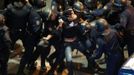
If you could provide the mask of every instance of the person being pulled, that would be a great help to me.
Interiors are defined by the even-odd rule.
[[[76,14],[72,8],[68,8],[64,13],[64,14],[66,17],[65,19],[61,19],[59,20],[60,24],[59,24],[58,28],[61,28],[62,30],[62,35],[63,43],[65,44],[62,44],[62,48],[61,52],[62,50],[61,54],[59,54],[57,58],[55,63],[61,63],[61,60],[63,60],[65,56],[66,60],[66,64],[68,71],[68,75],[73,75],[73,66],[72,59],[73,61],[72,57],[72,53],[73,49],[77,49],[78,50],[82,53],[88,58],[90,57],[90,55],[87,51],[86,53],[87,47],[86,49],[85,44],[84,46],[80,40],[80,37],[78,36],[82,35],[81,28],[79,26],[82,24],[79,24],[80,19],[79,19],[77,14]],[[53,66],[50,71],[50,72],[54,72],[54,70],[55,70],[57,66]]]

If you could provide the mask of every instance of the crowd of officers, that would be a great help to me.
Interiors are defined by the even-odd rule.
[[[58,67],[62,70],[66,67],[68,70],[68,75],[73,75],[73,68],[74,68],[72,60],[72,52],[75,48],[82,53],[86,58],[88,62],[88,66],[87,68],[91,74],[93,74],[102,70],[95,61],[95,59],[99,59],[102,55],[104,53],[106,57],[106,68],[105,75],[118,75],[121,67],[124,62],[124,46],[128,45],[127,46],[129,56],[134,53],[134,16],[133,11],[134,13],[133,1],[127,0],[52,0],[51,8],[45,8],[46,4],[46,0],[28,0],[30,1],[22,0],[12,0],[5,5],[4,13],[0,14],[0,75],[8,75],[7,69],[10,52],[14,50],[13,48],[17,40],[21,38],[25,50],[23,55],[21,58],[19,67],[16,75],[25,75],[24,70],[25,68],[29,69],[30,73],[29,75],[32,75],[31,72],[36,69],[35,62],[40,55],[41,57],[41,74],[47,70],[45,63],[46,59],[49,63],[52,68],[48,71],[48,75],[54,75],[54,74]],[[52,45],[55,49],[55,52],[48,56]],[[64,57],[66,61],[64,64]]]

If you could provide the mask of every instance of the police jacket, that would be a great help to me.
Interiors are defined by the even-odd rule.
[[[120,19],[121,23],[120,21],[121,25],[122,26],[124,27],[126,31],[132,31],[130,30],[134,31],[134,16],[133,11],[134,13],[134,7],[130,6],[129,7],[128,5],[122,13],[120,17],[121,21]]]
[[[24,31],[25,32],[27,30],[31,32],[32,33],[33,33],[37,32],[40,28],[40,21],[41,19],[37,12],[34,10],[33,9],[30,4],[27,3],[27,4],[22,7],[19,8],[17,7],[13,4],[9,4],[7,8],[6,8],[4,12],[4,16],[6,17],[6,24],[9,28],[11,31]]]
[[[106,38],[103,36],[99,36],[97,39],[98,48],[97,48],[93,57],[96,59],[100,58],[101,57],[102,53],[104,53],[108,56],[119,55],[117,54],[122,52],[120,52],[121,50],[119,42],[118,36],[115,30],[111,30],[111,31],[107,38]]]
[[[25,29],[26,28],[27,20],[28,22],[28,17],[31,11],[31,6],[27,5],[27,4],[21,8],[16,8],[13,4],[9,4],[7,7],[7,9],[5,9],[4,15],[6,18],[6,23],[8,24],[6,24],[10,29],[14,30],[21,29]]]

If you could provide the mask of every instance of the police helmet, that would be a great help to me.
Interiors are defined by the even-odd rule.
[[[72,11],[74,10],[70,7],[71,8],[68,8],[63,12],[64,16],[69,17],[67,16],[71,15],[71,11]]]
[[[42,16],[44,20],[48,20],[50,17],[52,13],[52,10],[49,8],[47,8],[43,10],[42,13],[43,16]]]
[[[78,1],[76,2],[75,2],[73,6],[73,10],[77,12],[83,12],[84,8],[83,3],[79,1]]]
[[[105,19],[101,18],[95,21],[97,31],[101,34],[104,34],[102,33],[106,30],[104,29],[108,29],[109,28],[109,24],[108,23]]]
[[[29,3],[33,6],[39,8],[45,7],[46,5],[46,0],[29,0]]]
[[[118,8],[116,9],[121,9],[125,7],[128,1],[126,0],[114,0],[113,3],[113,7]]]

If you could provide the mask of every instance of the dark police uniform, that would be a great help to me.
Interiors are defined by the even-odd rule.
[[[134,18],[134,14],[131,12],[134,12],[134,8],[131,6],[126,6],[125,9],[121,14],[120,18],[120,22],[121,26],[125,29],[124,35],[126,44],[127,44],[129,57],[133,52],[134,54],[134,43],[133,45],[134,41],[134,20],[133,22]]]
[[[33,65],[39,56],[41,55],[41,71],[45,71],[46,69],[45,61],[51,49],[51,45],[53,45],[56,50],[48,59],[52,61],[53,61],[54,57],[55,59],[57,54],[58,55],[60,48],[59,50],[60,44],[60,32],[61,31],[57,30],[57,26],[59,22],[58,21],[58,17],[57,13],[51,13],[51,9],[47,9],[43,11],[38,11],[38,12],[41,17],[43,21],[43,31],[41,37],[47,37],[48,35],[52,35],[52,38],[48,40],[44,40],[42,39],[38,42],[36,50],[34,52],[31,62],[31,67],[32,69]],[[53,14],[55,17],[54,21],[51,17],[52,17]],[[41,9],[43,9],[42,7]]]
[[[32,8],[29,4],[24,2],[25,3],[19,4],[19,2],[15,1],[17,2],[14,2],[8,5],[7,9],[5,10],[4,14],[6,18],[6,23],[9,28],[10,32],[10,36],[13,43],[13,44],[12,48],[14,46],[15,42],[19,39],[21,39],[23,43],[23,45],[25,49],[24,55],[23,55],[21,60],[20,63],[19,69],[18,71],[18,75],[23,75],[23,71],[25,67],[25,66],[29,61],[32,55],[32,52],[34,48],[35,42],[34,44],[33,34],[37,33],[35,32],[38,31],[39,28],[38,28],[40,25],[40,17]]]
[[[118,75],[118,72],[123,62],[123,53],[121,51],[120,45],[117,33],[115,30],[110,29],[110,30],[109,34],[105,36],[102,35],[98,35],[97,39],[95,40],[97,40],[98,48],[96,50],[94,55],[93,56],[94,59],[97,59],[101,57],[102,53],[105,53],[107,55],[106,62],[106,75]]]

